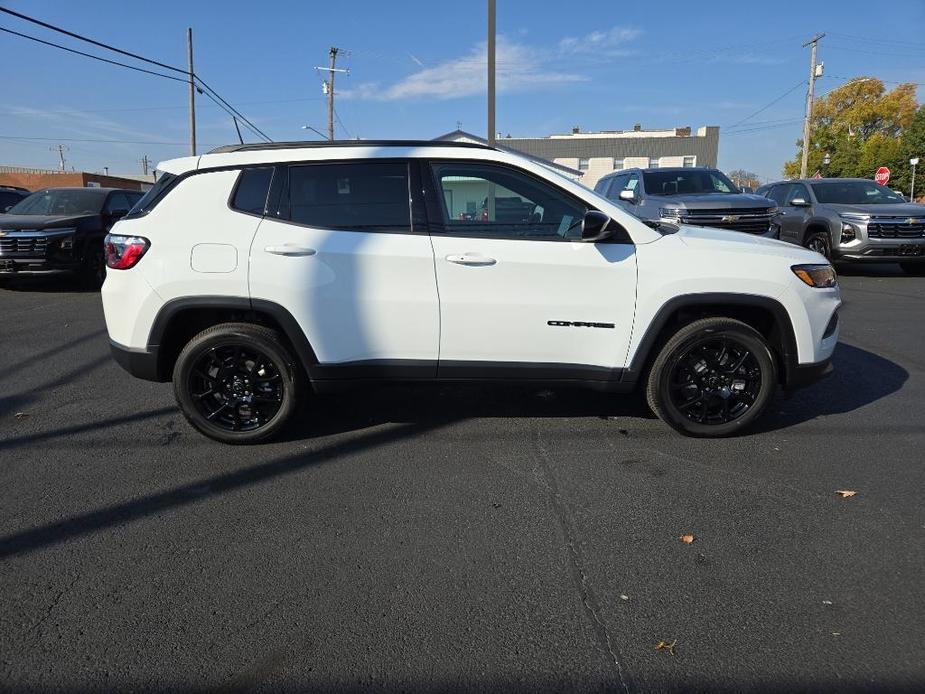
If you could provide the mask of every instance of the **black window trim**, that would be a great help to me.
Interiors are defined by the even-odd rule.
[[[499,240],[532,241],[544,241],[558,243],[568,243],[581,242],[580,238],[566,238],[558,236],[533,236],[498,234],[492,235],[470,233],[464,230],[448,230],[443,221],[440,190],[435,169],[436,165],[468,165],[506,169],[512,172],[526,176],[543,185],[554,188],[562,195],[585,209],[585,213],[596,209],[587,202],[564,189],[557,186],[552,182],[531,172],[504,162],[475,159],[441,159],[421,159],[422,163],[430,172],[425,177],[425,197],[429,222],[428,227],[432,235],[448,237]]]
[[[306,160],[269,164],[255,165],[256,168],[276,167],[270,186],[267,205],[263,216],[284,224],[321,231],[330,231],[354,233],[399,234],[411,235],[426,233],[426,226],[418,216],[420,231],[416,225],[414,183],[414,159],[405,157],[360,157],[341,159]],[[282,193],[286,188],[285,184],[288,180],[288,169],[297,166],[358,164],[360,163],[380,163],[405,164],[407,172],[408,190],[409,223],[407,228],[381,227],[322,227],[294,221],[280,214]]]

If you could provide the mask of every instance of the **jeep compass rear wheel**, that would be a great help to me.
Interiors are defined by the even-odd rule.
[[[226,443],[250,443],[270,437],[283,427],[295,408],[297,393],[297,373],[294,361],[278,333],[265,327],[244,323],[229,323],[212,327],[195,336],[182,351],[177,360],[173,374],[175,396],[185,416],[192,425],[207,436]]]
[[[727,436],[741,431],[761,416],[773,396],[777,382],[775,364],[769,346],[761,334],[742,322],[724,318],[708,318],[691,323],[680,330],[666,343],[653,364],[648,380],[647,397],[650,407],[662,420],[681,433],[692,436],[715,437]]]

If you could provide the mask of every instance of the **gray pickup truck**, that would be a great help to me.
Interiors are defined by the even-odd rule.
[[[743,192],[719,170],[701,167],[629,169],[616,171],[600,179],[594,190],[617,203],[630,214],[653,223],[668,222],[733,230],[771,238],[778,237],[778,208],[765,197]]]
[[[760,187],[757,192],[766,196],[780,207],[781,240],[805,246],[821,253],[833,261],[856,262],[898,262],[904,271],[913,275],[925,275],[925,205],[906,202],[903,197],[886,187],[867,179],[822,178],[781,181]]]

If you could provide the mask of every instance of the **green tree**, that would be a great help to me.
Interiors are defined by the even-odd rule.
[[[900,144],[905,129],[911,126],[919,111],[913,84],[902,84],[887,92],[880,79],[869,77],[858,77],[836,89],[815,102],[812,117],[812,138],[808,158],[808,176],[819,170],[826,176],[872,178],[877,168],[884,164],[891,169],[891,186],[908,184],[908,161],[902,166],[905,147]],[[787,177],[799,177],[801,150],[796,157],[785,164],[784,173]],[[831,159],[827,167],[823,162],[826,152]],[[798,148],[802,148],[802,141],[797,141]]]
[[[925,106],[920,106],[905,129],[901,141],[901,153],[904,166],[908,167],[909,159],[916,157],[920,158],[920,163],[916,168],[915,190],[917,199],[925,198]],[[908,193],[908,187],[903,190]]]

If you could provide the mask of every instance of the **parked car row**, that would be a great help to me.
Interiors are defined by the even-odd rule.
[[[108,188],[49,188],[22,196],[0,216],[0,280],[23,275],[45,275],[66,273],[77,276],[86,287],[93,288],[101,287],[105,274],[104,237],[118,219],[123,218],[144,194],[138,191]]]
[[[670,222],[729,229],[797,244],[818,252],[833,262],[897,262],[908,274],[925,275],[925,205],[907,202],[902,195],[868,179],[807,179],[780,181],[762,186],[753,194],[742,193],[720,170],[706,168],[623,169],[601,178],[594,189],[635,216],[652,223]]]

